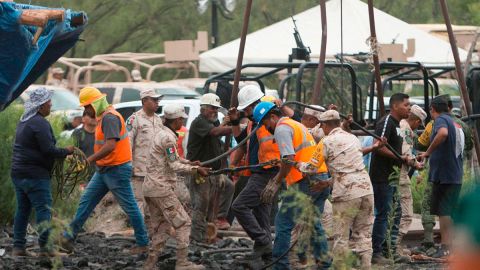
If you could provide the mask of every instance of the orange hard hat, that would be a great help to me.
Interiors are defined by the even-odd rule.
[[[97,88],[89,86],[87,86],[80,90],[79,98],[80,104],[83,107],[89,105],[93,102],[105,96],[106,96],[106,94],[102,94]]]

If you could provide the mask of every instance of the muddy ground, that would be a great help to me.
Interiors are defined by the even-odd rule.
[[[11,229],[1,229],[0,238],[0,269],[8,270],[12,269],[25,270],[48,269],[111,269],[116,270],[124,269],[128,270],[141,269],[146,258],[146,254],[136,255],[131,255],[127,252],[134,244],[133,237],[118,235],[106,237],[104,233],[86,233],[79,236],[73,254],[52,259],[33,257],[16,258],[11,256],[13,237]],[[245,238],[224,238],[215,244],[208,247],[190,249],[189,257],[192,261],[203,264],[208,269],[220,270],[225,269],[252,269],[242,261],[246,253],[252,246],[253,242]],[[166,270],[174,269],[175,261],[175,242],[169,242],[165,251],[157,263],[158,269]],[[446,265],[423,262],[397,265],[389,269],[446,269]],[[35,236],[29,235],[27,239],[28,250],[38,252],[37,240]],[[218,252],[227,250],[227,252]],[[378,269],[387,269],[383,267]]]

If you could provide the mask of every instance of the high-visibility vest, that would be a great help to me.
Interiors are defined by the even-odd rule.
[[[293,132],[293,141],[292,141],[295,152],[294,160],[297,162],[308,162],[312,157],[316,147],[315,141],[312,135],[308,131],[306,127],[300,123],[294,120],[286,117],[280,119],[279,123],[276,125],[286,125],[292,128]],[[286,182],[288,186],[289,186],[297,182],[303,178],[302,173],[293,166],[286,177]],[[326,165],[324,164],[318,169],[318,173],[323,173],[328,171]]]
[[[264,163],[276,159],[280,159],[280,152],[278,146],[275,142],[274,137],[266,128],[263,124],[256,132],[257,140],[258,138],[259,148],[258,155],[259,163]],[[263,168],[269,168],[272,166],[268,165]]]
[[[185,126],[181,125],[183,126],[178,130],[176,132],[178,135],[177,146],[177,150],[180,157],[185,158],[183,146],[183,141],[188,130]]]
[[[132,155],[128,133],[126,129],[125,122],[121,114],[116,111],[112,106],[109,106],[105,112],[97,119],[98,122],[95,133],[95,137],[94,152],[97,153],[106,142],[106,140],[102,128],[102,121],[105,115],[110,113],[120,118],[121,125],[120,136],[113,151],[109,154],[101,159],[96,161],[97,166],[113,166],[123,164],[128,162],[132,160]]]

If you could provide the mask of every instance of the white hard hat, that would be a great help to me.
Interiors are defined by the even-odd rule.
[[[203,95],[202,96],[200,99],[200,105],[208,105],[220,108],[221,107],[220,102],[220,98],[216,95],[212,93],[208,93]]]
[[[264,94],[259,87],[260,86],[254,85],[247,85],[243,87],[239,90],[238,97],[238,101],[239,105],[237,107],[238,110],[242,110],[244,109],[253,103],[261,99],[264,95]]]
[[[136,81],[138,81],[142,80],[141,72],[137,69],[133,69],[131,72],[132,79]]]

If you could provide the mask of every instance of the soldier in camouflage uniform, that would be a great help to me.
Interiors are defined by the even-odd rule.
[[[300,170],[307,173],[315,172],[318,167],[325,161],[332,176],[333,189],[332,194],[333,216],[335,225],[333,233],[334,237],[333,254],[335,254],[334,267],[341,267],[348,252],[350,230],[352,231],[351,238],[351,243],[354,249],[361,259],[361,269],[367,269],[371,267],[372,246],[371,235],[374,217],[373,212],[374,206],[373,191],[369,176],[363,162],[362,153],[369,152],[380,146],[378,143],[365,150],[361,148],[361,144],[357,137],[343,130],[340,126],[340,117],[338,111],[328,110],[320,116],[321,126],[326,136],[323,140],[319,142],[310,162],[296,164]]]
[[[398,190],[400,195],[400,201],[402,212],[399,227],[399,233],[397,237],[397,241],[396,246],[400,256],[396,257],[397,261],[402,257],[411,260],[401,254],[400,244],[403,236],[407,234],[413,218],[413,202],[411,188],[411,183],[409,175],[410,168],[413,167],[419,169],[423,168],[423,164],[416,162],[415,156],[413,150],[415,141],[417,136],[415,132],[416,129],[423,124],[427,116],[426,112],[422,108],[417,105],[412,105],[409,118],[400,120],[400,125],[401,137],[403,138],[402,151],[402,156],[406,156],[409,164],[403,164],[400,171],[399,186]]]
[[[163,125],[161,118],[157,115],[155,113],[158,108],[158,103],[162,95],[157,94],[154,90],[146,90],[141,93],[142,109],[132,114],[126,121],[128,133],[132,150],[132,165],[133,169],[132,184],[135,198],[143,215],[144,213],[144,201],[142,191],[142,187],[146,173],[146,167],[147,159],[153,138]],[[148,213],[146,217],[148,220]]]
[[[144,265],[144,269],[155,269],[155,265],[158,259],[158,256],[165,246],[171,227],[175,228],[175,234],[177,245],[177,255],[176,270],[183,269],[205,269],[200,265],[196,265],[187,260],[191,223],[190,218],[175,193],[177,177],[176,173],[187,173],[194,174],[198,173],[204,176],[208,175],[208,169],[198,166],[199,162],[191,162],[178,156],[177,145],[177,136],[175,132],[183,123],[183,119],[187,118],[183,106],[175,104],[165,106],[164,110],[165,122],[165,126],[160,127],[159,131],[155,136],[152,143],[147,164],[147,173],[143,186],[143,193],[148,210],[151,215],[148,227],[152,229],[151,236],[152,239],[148,257]]]
[[[424,229],[424,238],[422,244],[422,248],[418,251],[427,251],[430,249],[433,253],[435,250],[431,247],[434,247],[433,234],[433,229],[435,225],[435,216],[430,214],[430,210],[432,191],[432,183],[428,181],[425,187],[421,208],[422,212],[422,225]],[[471,151],[474,145],[472,130],[467,124],[460,119],[454,116],[451,112],[453,108],[453,104],[449,94],[438,96],[443,98],[447,101],[449,112],[449,114],[454,122],[461,126],[464,136],[464,152]],[[434,121],[432,119],[426,126],[424,132],[420,135],[416,141],[416,148],[421,151],[427,150],[430,145],[430,138],[432,133]]]

